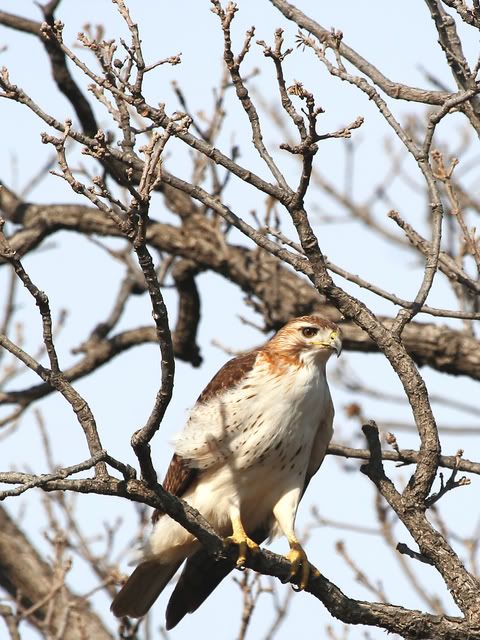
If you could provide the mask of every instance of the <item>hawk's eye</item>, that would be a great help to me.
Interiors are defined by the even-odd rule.
[[[301,331],[304,337],[309,338],[313,337],[314,336],[318,333],[318,328],[312,327],[302,327]]]

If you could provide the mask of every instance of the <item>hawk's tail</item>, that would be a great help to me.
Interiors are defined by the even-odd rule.
[[[138,565],[125,584],[115,597],[111,605],[111,610],[116,617],[129,616],[138,618],[145,615],[168,583],[175,573],[183,560],[168,564],[162,564],[157,560],[147,560]]]
[[[166,612],[166,630],[171,629],[177,625],[187,613],[192,613],[202,604],[220,583],[235,567],[235,562],[230,559],[213,560],[205,549],[201,548],[188,558],[169,601]],[[251,537],[257,544],[261,544],[269,535],[271,528],[271,522],[267,521],[253,532]]]
[[[166,629],[170,630],[180,622],[186,614],[194,612],[206,599],[227,575],[233,570],[235,563],[229,559],[213,560],[204,549],[201,549],[188,558],[169,601],[166,612]]]

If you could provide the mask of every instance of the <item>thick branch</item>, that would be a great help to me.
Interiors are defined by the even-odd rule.
[[[378,432],[375,424],[369,423],[363,427],[371,454],[369,462],[361,467],[361,471],[367,475],[398,516],[417,543],[421,552],[437,569],[448,587],[456,603],[471,623],[480,628],[479,589],[479,584],[476,578],[466,570],[461,561],[442,535],[434,529],[425,516],[425,507],[419,503],[413,504],[406,496],[406,491],[402,494],[397,492],[392,482],[385,474],[382,462],[381,450]]]
[[[307,282],[266,254],[259,256],[257,251],[229,243],[227,251],[218,251],[217,233],[194,233],[195,226],[184,229],[156,222],[147,227],[147,239],[150,245],[162,251],[193,260],[200,268],[213,270],[237,285],[248,295],[255,295],[264,305],[263,312],[269,327],[278,328],[290,318],[317,310],[334,320],[340,318],[337,311],[325,305],[325,301]],[[0,191],[0,207],[6,218],[23,224],[23,229],[9,237],[9,243],[21,256],[37,247],[42,240],[59,230],[68,230],[80,233],[107,236],[121,236],[120,232],[112,222],[92,208],[76,205],[39,205],[21,202],[11,191],[4,188]],[[456,375],[467,375],[475,379],[480,380],[480,344],[475,338],[445,326],[431,324],[411,323],[404,328],[402,342],[417,364],[430,366],[435,369]],[[343,322],[344,345],[347,350],[366,352],[377,352],[378,348],[369,336],[352,322]],[[174,210],[192,211],[192,201],[176,190],[169,188],[167,198]],[[277,288],[282,290],[281,298],[275,295]],[[388,326],[389,320],[382,317],[382,321]],[[278,282],[278,287],[272,287],[272,282]],[[202,216],[202,224],[207,223]]]
[[[415,629],[417,638],[434,638],[438,640],[463,640],[468,637],[472,640],[480,640],[480,627],[468,624],[460,618],[433,615],[406,609],[398,606],[354,600],[348,597],[324,576],[311,577],[307,591],[323,602],[332,615],[347,623],[373,625],[382,627],[393,633],[397,633],[408,638]],[[165,509],[201,539],[206,548],[213,554],[236,556],[236,550],[229,546],[225,547],[223,542],[197,512],[184,503],[166,493],[159,487],[156,494],[139,481],[133,480],[124,483],[111,479],[108,483],[90,479],[84,480],[58,480],[44,485],[43,490],[70,490],[108,495],[119,495]],[[271,575],[283,580],[287,579],[290,573],[290,563],[281,556],[268,551],[262,551],[247,558],[247,566],[266,575]],[[0,528],[0,541],[3,533]]]
[[[179,298],[176,328],[172,336],[175,355],[189,362],[194,366],[199,366],[202,362],[199,345],[197,343],[197,332],[200,320],[200,297],[195,280],[198,269],[193,261],[187,260],[182,260],[176,263],[172,271],[172,275]]]
[[[82,640],[87,637],[97,640],[113,640],[113,637],[95,613],[92,612],[88,603],[85,599],[73,594],[65,585],[54,591],[56,579],[54,571],[50,565],[43,561],[30,541],[10,517],[4,508],[0,507],[0,584],[14,599],[19,597],[21,606],[27,609],[36,603],[45,602],[29,616],[29,621],[40,630],[45,631],[45,622],[48,617],[48,629],[49,637],[57,637],[60,631],[64,640]]]

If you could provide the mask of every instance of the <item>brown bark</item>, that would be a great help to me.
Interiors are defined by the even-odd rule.
[[[31,542],[8,514],[4,508],[0,506],[0,586],[19,602],[22,609],[27,610],[40,604],[28,617],[29,622],[42,631],[46,631],[54,637],[61,637],[65,640],[84,640],[91,637],[97,640],[113,640],[113,637],[96,614],[92,611],[88,601],[76,595],[64,584],[61,576],[57,575],[53,567],[43,560]]]
[[[213,225],[201,215],[189,217],[188,225],[180,227],[152,221],[147,231],[147,241],[156,249],[189,259],[201,270],[211,269],[237,285],[248,295],[257,297],[268,328],[278,328],[292,317],[318,311],[335,321],[339,319],[339,312],[325,303],[325,299],[313,288],[309,282],[281,264],[276,258],[258,249],[251,249],[231,244],[221,246]],[[5,217],[24,226],[10,238],[10,245],[22,255],[34,249],[47,237],[59,230],[69,230],[77,233],[119,236],[120,232],[113,222],[94,209],[79,205],[39,205],[21,202],[12,192],[4,188],[0,193],[0,207]],[[450,328],[430,323],[412,322],[405,327],[402,337],[405,347],[417,364],[430,366],[438,371],[480,379],[480,343],[475,338]],[[341,323],[345,349],[363,352],[378,352],[378,348],[372,339],[354,323],[345,321]],[[189,198],[180,200],[177,190],[170,190],[167,203],[173,207],[182,206],[183,212],[188,205],[190,214],[194,206]],[[197,351],[181,347],[177,352],[177,356],[198,359]],[[389,318],[380,318],[389,327]]]

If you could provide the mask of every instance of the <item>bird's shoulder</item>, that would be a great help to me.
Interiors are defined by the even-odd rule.
[[[231,389],[239,384],[242,380],[254,367],[260,350],[256,349],[233,358],[225,363],[208,384],[197,399],[197,403],[205,403],[222,393]]]

